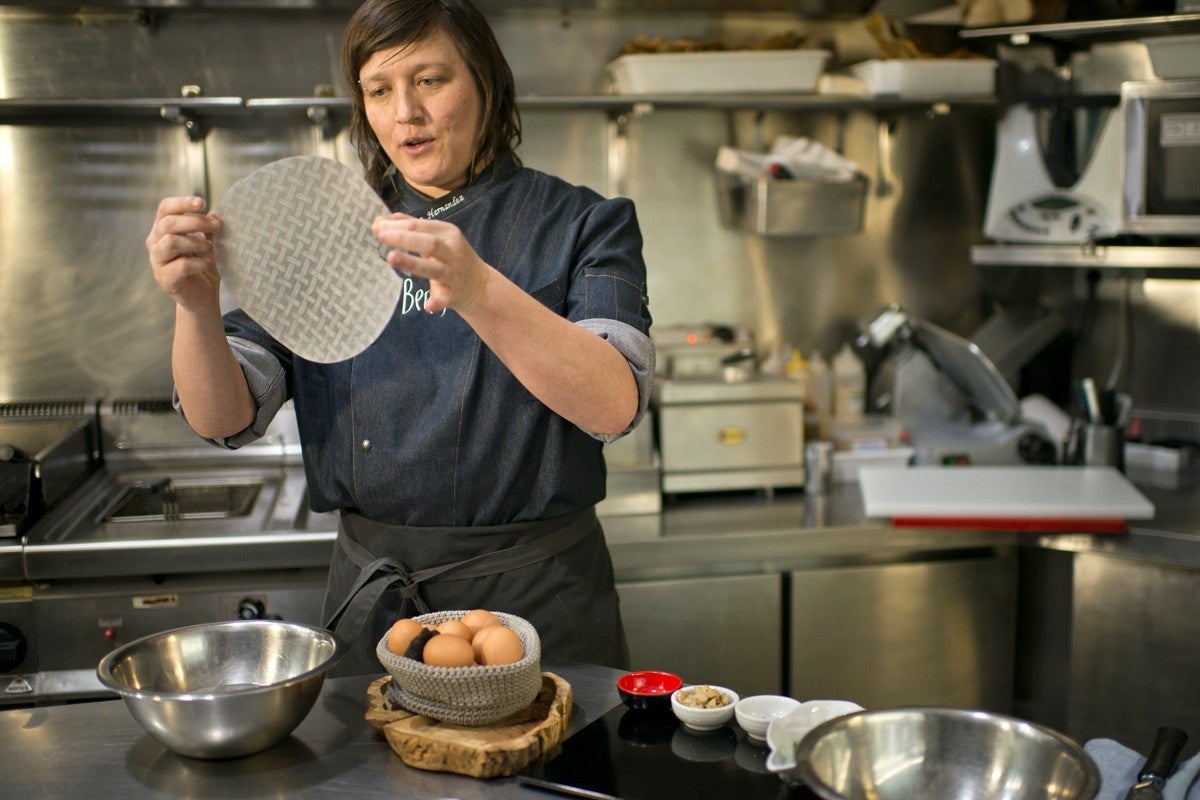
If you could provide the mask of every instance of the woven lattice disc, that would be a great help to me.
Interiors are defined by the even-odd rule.
[[[225,285],[244,311],[280,342],[306,360],[330,363],[353,357],[373,342],[387,325],[400,294],[401,280],[385,261],[386,248],[370,233],[373,218],[389,212],[384,203],[352,168],[331,159],[314,156],[296,156],[272,162],[236,182],[224,195],[217,211],[224,221],[217,242],[217,261]]]

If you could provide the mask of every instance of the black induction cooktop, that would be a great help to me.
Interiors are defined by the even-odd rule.
[[[695,732],[683,726],[669,710],[664,713],[634,711],[620,705],[585,727],[516,778],[522,784],[562,794],[604,800],[659,800],[676,797],[692,800],[808,800],[818,797],[806,788],[790,786],[764,766],[769,751],[763,743],[752,740],[734,723],[712,732]]]

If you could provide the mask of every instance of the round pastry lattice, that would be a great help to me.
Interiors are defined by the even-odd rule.
[[[295,156],[272,162],[236,182],[224,195],[218,208],[223,227],[216,241],[218,268],[230,293],[248,315],[298,356],[327,364],[355,356],[376,340],[390,319],[401,292],[401,280],[385,261],[386,248],[371,234],[371,220],[389,211],[384,203],[351,167],[319,156]]]

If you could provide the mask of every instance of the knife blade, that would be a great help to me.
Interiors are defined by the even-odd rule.
[[[1125,800],[1163,800],[1162,790],[1174,767],[1177,759],[1188,738],[1185,732],[1178,728],[1163,726],[1158,729],[1154,745],[1138,775],[1137,780],[1125,795]]]

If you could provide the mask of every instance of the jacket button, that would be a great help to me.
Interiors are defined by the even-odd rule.
[[[365,452],[370,450],[372,445],[370,439],[363,439],[360,445],[361,449]]]

